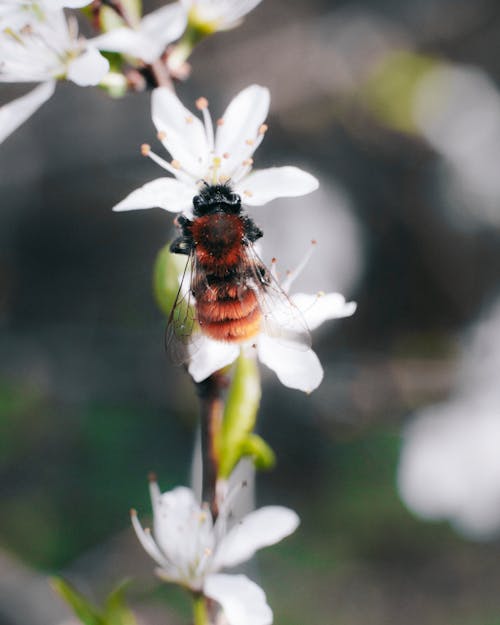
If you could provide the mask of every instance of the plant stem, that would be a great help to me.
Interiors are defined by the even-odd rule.
[[[197,391],[200,401],[200,411],[202,454],[202,467],[203,471],[202,482],[202,501],[208,503],[214,520],[218,517],[217,484],[219,457],[218,443],[223,417],[224,405],[222,394],[227,385],[226,376],[220,372],[216,372],[205,380],[197,384]]]
[[[209,625],[207,615],[207,610],[206,606],[205,597],[201,595],[195,595],[193,599],[193,609],[194,625]]]

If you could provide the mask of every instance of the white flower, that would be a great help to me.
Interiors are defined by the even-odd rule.
[[[418,415],[405,431],[398,471],[398,484],[401,497],[411,510],[427,519],[448,520],[462,533],[470,537],[482,539],[497,535],[500,531],[500,410],[489,395],[483,398],[456,397],[448,403],[427,408]]]
[[[155,482],[150,482],[150,488],[153,510],[153,533],[141,526],[136,513],[132,510],[132,521],[134,529],[143,547],[159,566],[156,573],[164,580],[182,585],[194,591],[200,592],[219,603],[223,610],[229,625],[267,625],[272,623],[272,612],[266,602],[265,594],[260,587],[243,575],[219,574],[220,569],[235,566],[251,558],[258,549],[277,543],[295,530],[299,523],[298,517],[292,510],[278,506],[268,506],[250,513],[228,530],[227,524],[230,513],[231,493],[221,504],[218,518],[214,523],[207,507],[198,504],[192,491],[184,486],[162,494]]]
[[[186,29],[196,32],[196,35],[190,35],[187,50],[177,51],[182,59],[176,59],[171,65],[176,67],[180,65],[192,49],[193,40],[199,38],[199,33],[206,35],[222,30],[226,30],[238,25],[244,15],[253,9],[262,0],[180,0],[147,14],[134,28],[126,25],[112,30],[93,39],[93,43],[101,50],[117,52],[141,59],[147,63],[152,63],[162,55],[168,45],[180,38]]]
[[[268,113],[270,98],[268,89],[253,84],[240,92],[231,102],[222,117],[217,122],[216,133],[208,108],[208,103],[204,97],[197,100],[197,108],[203,113],[203,123],[184,106],[173,92],[165,88],[154,89],[152,100],[152,117],[159,137],[172,159],[170,163],[153,153],[147,145],[143,146],[143,152],[175,177],[158,178],[136,190],[114,207],[115,211],[131,210],[158,207],[171,211],[191,213],[193,196],[197,195],[203,181],[213,184],[230,180],[235,192],[240,194],[245,205],[262,205],[276,198],[300,196],[314,191],[319,185],[316,178],[296,167],[276,167],[252,172],[253,154],[262,141],[267,128],[264,122]]]
[[[53,94],[56,80],[64,78],[72,81],[81,86],[97,85],[110,68],[107,60],[101,56],[97,49],[78,37],[76,21],[72,18],[66,19],[62,9],[44,12],[40,18],[26,12],[27,18],[16,27],[9,25],[0,32],[0,82],[39,82],[44,83],[21,98],[0,108],[0,119],[3,123],[0,132],[0,141],[4,139],[41,106]],[[70,5],[69,1],[57,4]],[[71,6],[77,6],[75,1]]]
[[[341,293],[320,293],[314,294],[295,293],[289,296],[289,302],[284,298],[279,298],[274,301],[271,320],[262,322],[260,333],[244,345],[233,343],[216,341],[204,335],[199,336],[189,347],[190,351],[189,372],[196,382],[204,380],[216,371],[229,365],[237,359],[242,348],[248,353],[255,353],[261,362],[274,371],[283,385],[309,393],[318,387],[323,377],[323,370],[316,353],[302,342],[301,335],[304,329],[314,330],[327,320],[351,316],[356,310],[356,302],[347,302]],[[290,273],[281,286],[287,292],[309,258],[309,253],[295,272]],[[279,326],[281,320],[285,332],[280,336]],[[293,332],[297,332],[297,341],[293,337]]]
[[[187,23],[186,13],[181,3],[174,3],[165,6],[145,16],[135,28],[125,26],[113,29],[91,40],[93,44],[101,50],[117,52],[141,59],[147,63],[152,63],[162,55],[168,45],[180,37],[184,31]]]
[[[180,0],[189,16],[189,20],[193,25],[201,27],[207,30],[217,31],[230,29],[238,25],[243,17],[257,6],[263,0]]]
[[[0,28],[11,27],[15,28],[24,26],[32,20],[39,21],[45,19],[46,14],[59,9],[68,8],[80,8],[89,4],[91,0],[1,0],[0,9]]]

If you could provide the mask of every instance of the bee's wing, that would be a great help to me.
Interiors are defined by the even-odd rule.
[[[262,316],[262,329],[267,335],[280,340],[290,346],[300,349],[308,349],[311,345],[311,335],[305,319],[301,311],[292,301],[280,285],[270,269],[263,262],[252,245],[247,245],[245,249],[247,267],[251,271],[250,286],[255,290]]]
[[[193,251],[189,257],[184,270],[180,278],[178,291],[168,319],[165,334],[165,345],[172,361],[176,364],[184,364],[188,362],[196,349],[196,342],[200,334],[199,326],[197,322],[195,301],[192,291],[192,286],[196,280],[204,279],[198,270],[196,257]]]

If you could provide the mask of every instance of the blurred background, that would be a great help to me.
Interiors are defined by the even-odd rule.
[[[318,247],[297,287],[307,292],[339,290],[359,303],[355,317],[325,325],[313,340],[326,371],[322,386],[310,396],[281,387],[272,373],[265,371],[259,430],[278,455],[278,467],[257,480],[257,503],[280,503],[297,509],[303,523],[295,536],[260,554],[251,575],[264,586],[277,623],[292,625],[500,625],[500,309],[498,282],[500,269],[500,6],[497,0],[372,0],[368,2],[321,0],[264,0],[239,28],[203,42],[192,57],[193,77],[177,91],[188,107],[203,94],[217,118],[237,90],[255,81],[271,88],[270,133],[256,155],[256,166],[297,164],[320,177],[321,189],[311,196],[252,209],[251,214],[264,229],[263,258],[277,257],[283,270],[297,265],[315,237]],[[128,596],[145,625],[189,623],[190,601],[178,590],[160,585],[129,526],[129,507],[149,515],[146,473],[154,469],[164,490],[188,482],[197,409],[191,381],[182,370],[170,364],[162,346],[165,321],[152,299],[152,268],[157,252],[173,236],[172,216],[161,209],[115,214],[109,209],[138,186],[163,174],[151,161],[140,157],[139,144],[149,142],[159,151],[149,113],[149,94],[134,94],[115,102],[99,91],[61,83],[54,98],[0,147],[0,491],[0,625],[63,625],[71,615],[49,589],[47,575],[60,573],[97,601],[125,576],[134,578]],[[17,87],[1,86],[2,102],[24,92]],[[144,1],[146,12],[161,4]]]

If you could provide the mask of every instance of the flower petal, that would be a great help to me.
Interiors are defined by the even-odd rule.
[[[90,86],[97,85],[107,73],[109,70],[109,63],[94,46],[88,45],[85,51],[69,64],[67,74],[67,79],[72,81],[80,86]]]
[[[207,550],[212,550],[214,541],[212,519],[211,515],[206,513],[197,502],[193,492],[188,487],[179,487],[162,494],[156,505],[154,516],[154,533],[156,541],[169,562],[185,574],[193,563],[200,559]]]
[[[260,127],[266,119],[269,110],[270,96],[268,88],[257,85],[251,85],[240,92],[231,102],[222,116],[223,124],[218,126],[215,147],[216,154],[220,156],[226,155],[223,162],[224,173],[231,177],[236,170],[241,167],[241,162],[252,155],[253,151],[246,142],[248,140],[253,141],[257,138]]]
[[[251,558],[258,549],[275,544],[295,531],[300,521],[298,515],[293,511],[287,508],[279,506],[268,506],[250,513],[234,526],[221,541],[218,546],[213,564],[214,568],[232,567]]]
[[[167,571],[171,572],[171,568],[168,562],[151,535],[150,531],[145,531],[138,519],[135,511],[132,511],[131,516],[132,524],[137,537],[144,549],[152,559],[156,561],[159,565]]]
[[[344,296],[339,293],[320,294],[314,295],[299,293],[291,296],[292,301],[300,311],[309,329],[312,330],[318,327],[325,321],[331,319],[342,318],[350,316],[355,312],[357,306],[355,302],[346,302]]]
[[[158,57],[154,57],[156,50],[141,32],[125,27],[121,27],[109,31],[103,34],[91,39],[93,45],[102,50],[113,52],[117,52],[141,59],[148,63],[153,61]]]
[[[254,206],[263,205],[272,200],[281,197],[292,197],[301,196],[310,193],[318,188],[319,184],[318,180],[310,174],[296,167],[290,166],[285,166],[255,171],[238,183],[235,189],[242,197],[244,204]]]
[[[184,31],[187,23],[187,13],[178,1],[160,8],[150,13],[143,18],[140,25],[140,29],[150,40],[158,43],[161,47],[160,54],[167,45],[180,37]]]
[[[181,168],[193,177],[196,181],[205,175],[209,154],[208,142],[202,122],[187,109],[183,105],[175,94],[165,87],[154,89],[152,97],[152,118],[157,130],[164,136],[162,143],[174,159],[180,164]]]
[[[165,177],[156,179],[146,184],[132,192],[123,200],[113,207],[113,211],[122,211],[153,208],[158,207],[173,212],[178,212],[191,209],[192,203],[192,199],[197,190],[181,183],[177,179]]]
[[[200,333],[189,347],[191,353],[191,357],[188,370],[195,382],[200,382],[216,371],[230,364],[236,360],[239,354],[239,348],[236,344],[213,341]]]
[[[0,108],[0,143],[2,142],[34,113],[44,103],[53,95],[56,85],[55,81],[48,81],[38,86],[27,94],[1,107]]]
[[[62,8],[80,8],[86,6],[91,3],[92,0],[52,0],[51,4],[55,7]]]
[[[207,576],[203,589],[205,595],[219,603],[223,610],[229,625],[271,625],[273,618],[272,611],[266,601],[265,593],[259,586],[243,575],[230,575],[216,574]]]
[[[177,39],[183,33],[186,23],[186,13],[178,3],[174,3],[161,8],[147,15],[141,22],[137,30],[125,27],[117,28],[92,39],[92,43],[102,50],[118,52],[141,59],[147,63],[152,63],[160,57],[167,45]]]
[[[258,340],[257,347],[259,359],[268,367],[276,373],[281,383],[288,387],[297,389],[309,393],[319,386],[323,377],[323,371],[319,359],[312,349],[305,350],[301,347],[296,347],[291,343],[285,343],[277,339],[261,334]]]

